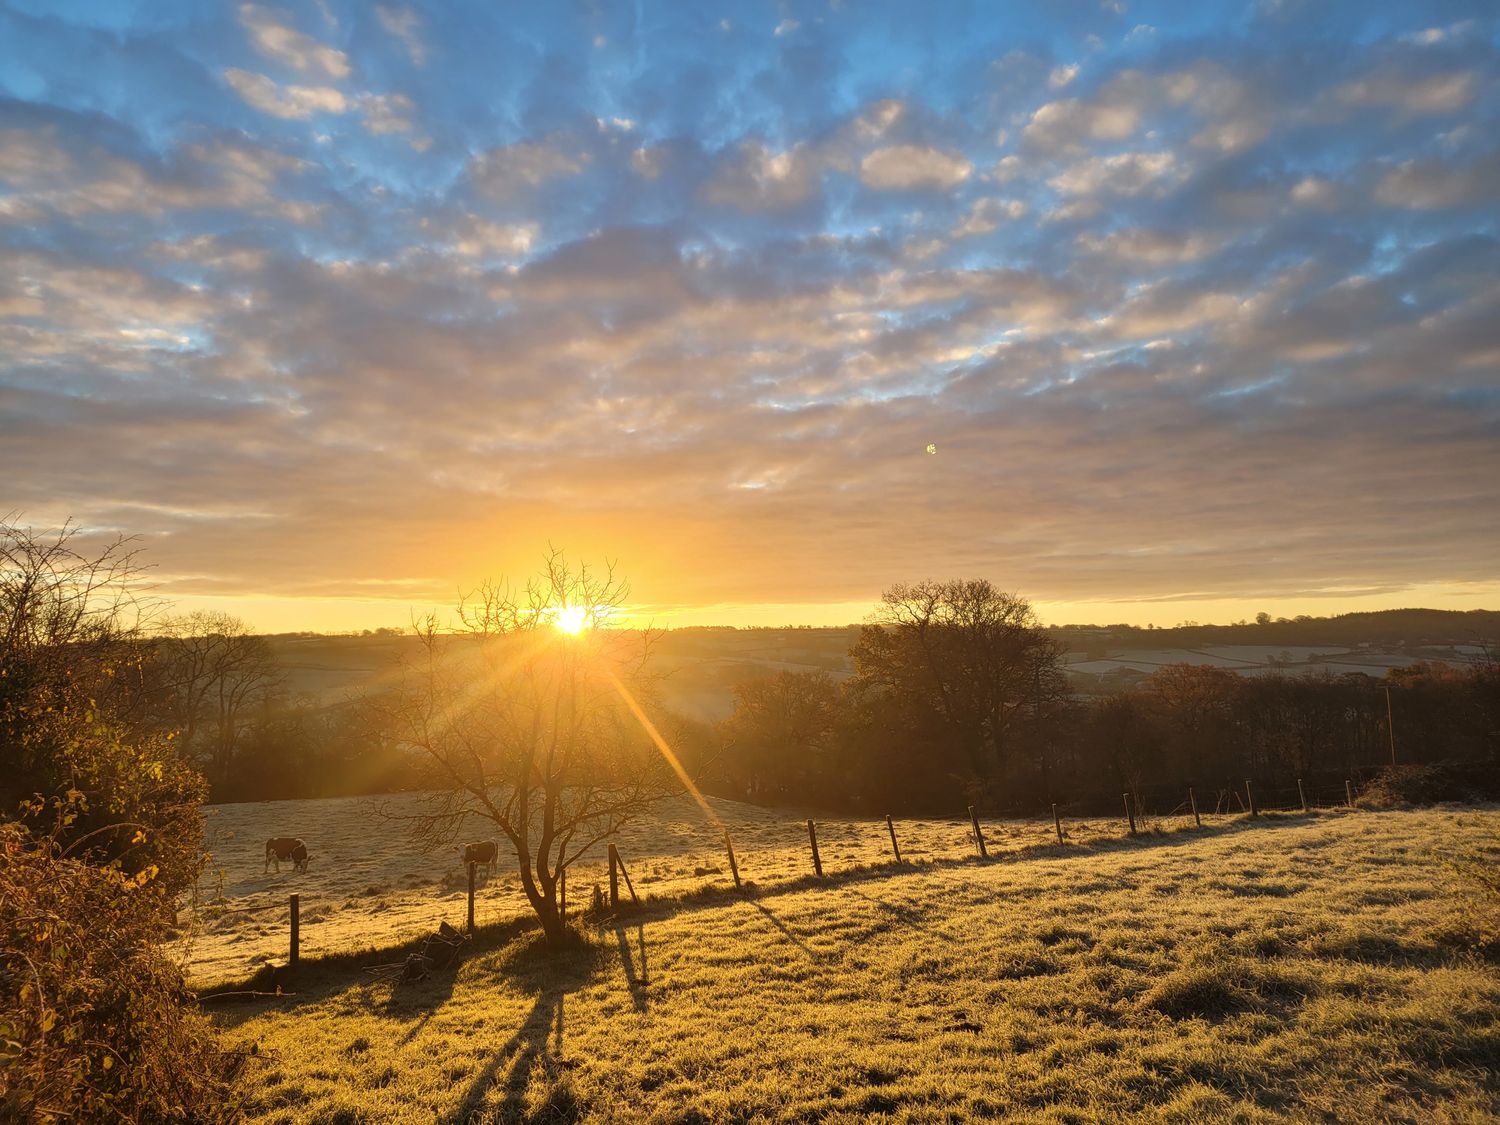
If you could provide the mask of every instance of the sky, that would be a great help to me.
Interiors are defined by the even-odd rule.
[[[1487,2],[1053,0],[1050,4],[960,3],[247,3],[0,0],[0,516],[40,529],[74,520],[85,544],[138,535],[158,594],[185,608],[225,608],[265,631],[396,626],[491,577],[524,578],[552,545],[577,560],[617,563],[636,614],[664,625],[858,622],[887,586],[927,578],[982,577],[1034,601],[1045,621],[1157,624],[1421,605],[1451,610],[1500,606],[1500,12]]]

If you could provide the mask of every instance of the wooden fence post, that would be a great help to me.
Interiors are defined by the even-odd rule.
[[[299,964],[300,926],[300,895],[293,892],[290,896],[289,906],[290,912],[290,934],[289,967],[294,968]]]
[[[1064,843],[1064,837],[1057,806],[1054,802],[1052,805],[1052,812],[1057,841],[1060,846]]]
[[[611,910],[617,909],[619,900],[618,891],[618,875],[619,857],[617,848],[614,843],[609,843],[608,848],[609,876],[609,902]]]
[[[612,848],[615,852],[615,860],[619,873],[624,879],[634,905],[639,906],[640,901],[636,892],[634,891],[633,884],[622,860],[618,854],[618,850]]]
[[[1195,827],[1202,828],[1201,818],[1196,800],[1194,788],[1189,787],[1189,797],[1191,809],[1195,820]]]
[[[1259,811],[1255,801],[1252,785],[1250,779],[1246,779],[1245,783],[1246,787],[1246,794],[1249,807],[1249,812],[1252,817],[1259,817]]]
[[[818,847],[815,824],[813,820],[809,818],[806,823],[810,841],[813,861],[815,872],[818,877],[822,877],[823,871]]]
[[[968,810],[974,835],[981,858],[987,858],[987,850],[985,840],[973,805],[969,805]]]
[[[1302,778],[1298,778],[1297,781],[1299,796],[1303,813],[1309,813],[1309,809],[1308,802]]]
[[[727,827],[722,828],[729,862],[736,889],[740,889],[742,885],[731,838]]]
[[[901,857],[891,816],[887,815],[885,818],[895,858],[896,863],[901,863]]]
[[[476,862],[470,861],[467,866],[467,932],[473,934],[475,930],[475,906]]]
[[[1133,805],[1131,798],[1131,794],[1127,792],[1123,794],[1124,805],[1129,827],[1129,834],[1134,837],[1137,833],[1136,820]]]
[[[1348,807],[1354,808],[1354,798],[1351,781],[1346,779],[1345,783],[1346,793],[1346,800]]]

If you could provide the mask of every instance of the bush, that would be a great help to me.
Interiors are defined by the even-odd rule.
[[[1468,893],[1457,918],[1459,934],[1449,934],[1460,939],[1457,944],[1473,950],[1491,961],[1500,960],[1500,865],[1496,862],[1500,854],[1500,839],[1496,844],[1479,851],[1460,852],[1448,861],[1450,868],[1457,874]]]
[[[1356,801],[1357,807],[1379,809],[1447,802],[1474,803],[1500,798],[1500,780],[1494,767],[1478,762],[1439,762],[1426,765],[1401,765],[1384,768],[1364,789]]]
[[[172,740],[148,722],[150,691],[134,614],[140,574],[127,540],[89,556],[74,550],[72,526],[48,538],[0,521],[0,1120],[216,1121],[235,1116],[231,1088],[242,1060],[220,1048],[212,1027],[191,1002],[178,971],[156,944],[175,915],[175,899],[200,872],[203,781],[177,754]]]
[[[0,1120],[128,1120],[208,1122],[233,1119],[239,1112],[231,1091],[244,1057],[220,1049],[207,1019],[190,1004],[180,973],[155,944],[165,895],[150,867],[134,875],[56,855],[51,840],[31,840],[18,824],[0,824]]]
[[[1162,976],[1142,998],[1143,1006],[1160,1012],[1174,1019],[1221,1019],[1242,1011],[1263,1010],[1298,1003],[1317,990],[1316,981],[1293,970],[1228,955],[1203,963],[1181,967]]]

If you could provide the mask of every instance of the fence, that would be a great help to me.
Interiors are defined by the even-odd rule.
[[[833,869],[828,867],[827,841],[820,842],[820,821],[805,820],[806,844],[799,870],[791,843],[764,854],[776,856],[780,863],[766,865],[767,885],[801,879],[821,880],[847,869],[886,866],[908,867],[915,862],[960,861],[965,855],[956,846],[964,840],[969,857],[983,862],[992,858],[991,846],[1025,849],[1066,849],[1077,843],[1101,843],[1156,831],[1173,821],[1179,829],[1202,829],[1208,817],[1219,821],[1258,818],[1275,811],[1310,815],[1321,809],[1353,805],[1358,794],[1352,778],[1337,784],[1296,779],[1294,785],[1269,786],[1250,780],[1207,788],[1211,809],[1200,802],[1200,785],[1185,786],[1170,806],[1159,791],[1149,803],[1139,792],[1125,791],[1117,818],[1068,816],[1060,804],[1052,804],[1050,821],[983,821],[973,805],[962,820],[931,821],[915,819],[898,823],[889,815],[881,822],[827,822],[834,831]],[[616,842],[607,845],[607,896],[596,881],[591,906],[596,913],[614,913],[644,905]],[[294,969],[300,960],[305,919],[301,909],[302,892],[287,898],[287,964]],[[466,864],[465,926],[471,934],[476,928],[481,886],[475,863]],[[747,886],[729,827],[722,826],[721,845],[735,889]],[[276,905],[228,909],[224,915],[251,915],[280,907]],[[694,874],[711,875],[723,869],[698,867]],[[563,912],[567,911],[565,881],[560,888]],[[796,822],[777,821],[784,830]],[[909,844],[903,855],[902,836]]]

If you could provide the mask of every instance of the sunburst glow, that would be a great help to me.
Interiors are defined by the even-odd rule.
[[[589,614],[586,607],[577,605],[558,608],[553,613],[552,622],[555,628],[564,633],[572,635],[579,635],[589,624]]]

